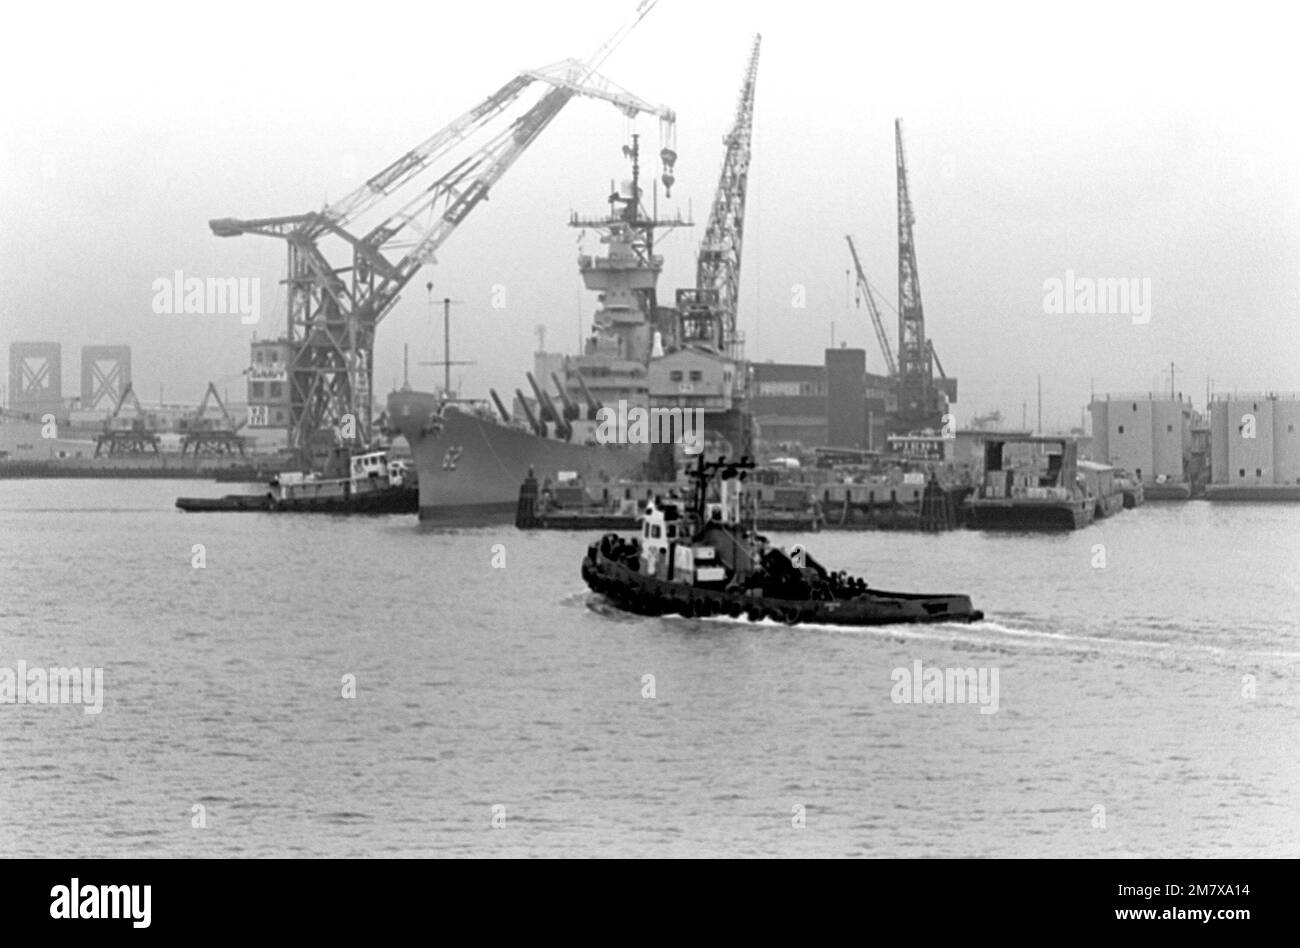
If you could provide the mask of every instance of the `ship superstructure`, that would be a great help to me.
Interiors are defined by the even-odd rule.
[[[657,286],[665,261],[654,250],[657,230],[692,226],[679,216],[661,218],[646,209],[641,181],[640,136],[634,135],[624,151],[631,164],[632,178],[620,188],[610,190],[608,214],[597,217],[572,215],[569,226],[596,233],[605,250],[601,255],[581,254],[577,263],[586,289],[597,294],[598,304],[582,354],[563,360],[563,382],[556,395],[572,419],[565,419],[573,429],[573,440],[594,440],[599,408],[610,407],[612,419],[627,417],[615,410],[621,401],[629,407],[648,408],[650,400],[648,369],[653,357],[662,354],[662,338],[673,329],[675,313],[658,305]],[[628,433],[619,429],[615,440],[626,441]],[[547,409],[543,400],[544,414],[558,413],[558,408]]]
[[[736,121],[727,137],[723,168],[707,231],[697,259],[697,286],[677,292],[676,308],[659,305],[658,284],[664,261],[654,250],[657,231],[691,225],[679,216],[659,216],[657,189],[648,196],[642,185],[640,136],[633,135],[623,151],[631,166],[631,180],[610,190],[607,213],[597,216],[572,215],[569,225],[596,234],[604,253],[579,255],[578,265],[585,287],[598,297],[590,332],[579,354],[562,357],[540,351],[510,404],[494,389],[483,407],[404,389],[389,397],[389,424],[406,436],[416,460],[422,520],[513,514],[520,484],[533,471],[539,479],[559,475],[593,484],[619,477],[673,477],[677,471],[672,443],[685,438],[686,411],[702,410],[705,418],[704,443],[748,446],[747,376],[735,317],[759,40],[754,40]],[[634,436],[629,423],[635,408],[654,416],[650,437]],[[659,154],[666,169],[662,182],[669,195],[676,154],[667,148]],[[645,463],[653,452],[660,463]]]
[[[596,294],[598,303],[583,353],[556,360],[541,352],[509,408],[497,390],[490,390],[490,408],[411,390],[395,391],[389,398],[390,421],[412,447],[418,473],[421,519],[441,521],[506,517],[514,512],[519,485],[531,470],[544,477],[560,474],[594,483],[643,475],[648,445],[628,436],[626,421],[630,409],[649,407],[648,366],[655,356],[657,342],[675,314],[657,305],[657,285],[664,259],[654,252],[655,233],[660,229],[690,226],[679,216],[661,219],[646,212],[640,172],[640,138],[634,135],[624,152],[631,164],[633,178],[620,188],[610,189],[608,214],[596,217],[571,216],[569,225],[596,233],[604,253],[579,255],[578,266],[586,287]]]

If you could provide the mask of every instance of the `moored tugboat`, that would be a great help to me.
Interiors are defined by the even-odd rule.
[[[176,507],[187,512],[253,512],[257,511],[340,514],[395,514],[416,513],[418,506],[418,490],[409,480],[410,468],[404,460],[390,459],[386,451],[374,451],[353,455],[340,451],[332,464],[342,467],[343,476],[326,477],[314,472],[282,472],[268,482],[267,490],[260,494],[229,495],[219,498],[177,498]]]
[[[966,595],[935,595],[889,592],[869,588],[863,579],[827,570],[798,546],[788,552],[774,546],[744,522],[746,474],[755,466],[746,457],[737,462],[704,462],[702,455],[691,475],[694,485],[690,501],[659,497],[645,504],[640,535],[631,539],[610,533],[589,548],[581,572],[589,587],[619,607],[643,615],[677,614],[696,617],[723,615],[755,621],[767,618],[790,624],[809,623],[863,626],[897,623],[970,622],[984,618]]]

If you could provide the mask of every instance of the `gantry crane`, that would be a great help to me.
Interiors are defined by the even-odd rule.
[[[105,420],[102,433],[96,439],[95,457],[99,457],[102,453],[111,456],[127,454],[142,454],[148,451],[159,452],[160,438],[152,424],[152,419],[145,411],[133,389],[132,383],[128,381],[123,388],[112,411]],[[129,400],[133,408],[135,417],[129,418],[120,417]]]
[[[695,288],[679,290],[677,302],[682,318],[683,343],[708,342],[719,351],[738,361],[743,358],[743,338],[736,327],[748,174],[750,165],[756,83],[762,35],[755,35],[746,69],[732,126],[724,139],[724,159],[708,223],[698,254]]]
[[[314,213],[250,220],[226,218],[209,222],[217,237],[257,234],[284,239],[288,246],[287,341],[291,344],[289,445],[307,456],[325,431],[331,446],[339,442],[354,447],[368,444],[372,438],[374,330],[396,302],[403,289],[424,265],[433,263],[438,249],[573,97],[582,96],[611,102],[631,118],[643,112],[660,118],[664,185],[673,185],[675,116],[672,110],[645,102],[595,72],[658,1],[641,0],[633,17],[586,61],[566,60],[543,69],[521,72],[482,102],[384,168],[343,199]],[[502,128],[503,116],[535,82],[547,88],[537,102]],[[333,265],[318,244],[327,237],[340,239],[351,253],[349,265]],[[368,230],[357,230],[360,219],[403,195],[410,196]]]
[[[245,422],[236,423],[216,389],[216,383],[211,381],[195,413],[181,421],[183,432],[181,451],[183,457],[192,448],[196,457],[202,454],[233,454],[236,450],[243,457],[245,453],[244,442],[237,432]],[[207,413],[210,398],[214,402],[220,414],[217,419],[208,418]]]

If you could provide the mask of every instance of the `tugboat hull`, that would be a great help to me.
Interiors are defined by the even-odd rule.
[[[414,514],[418,507],[418,493],[415,488],[402,486],[360,494],[306,498],[278,501],[270,494],[227,495],[220,498],[177,498],[176,507],[185,512],[281,512],[335,514]]]
[[[808,623],[852,626],[981,621],[984,613],[974,609],[968,596],[911,594],[870,590],[851,599],[825,600],[788,600],[741,592],[682,585],[634,571],[606,554],[607,538],[590,547],[582,565],[582,575],[589,587],[623,610],[649,616],[672,614],[695,617],[723,615],[755,621],[768,618],[789,624]]]

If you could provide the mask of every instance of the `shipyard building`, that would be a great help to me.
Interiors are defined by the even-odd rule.
[[[254,340],[250,346],[250,364],[247,374],[246,423],[243,433],[261,450],[284,449],[288,444],[291,413],[291,396],[288,367],[292,351],[290,340],[281,338],[269,340]]]
[[[867,372],[865,349],[842,347],[825,350],[824,365],[767,362],[751,364],[751,407],[761,443],[769,449],[778,445],[797,445],[806,449],[832,447],[862,450],[884,450],[892,416],[898,412],[897,383],[890,377]]]

